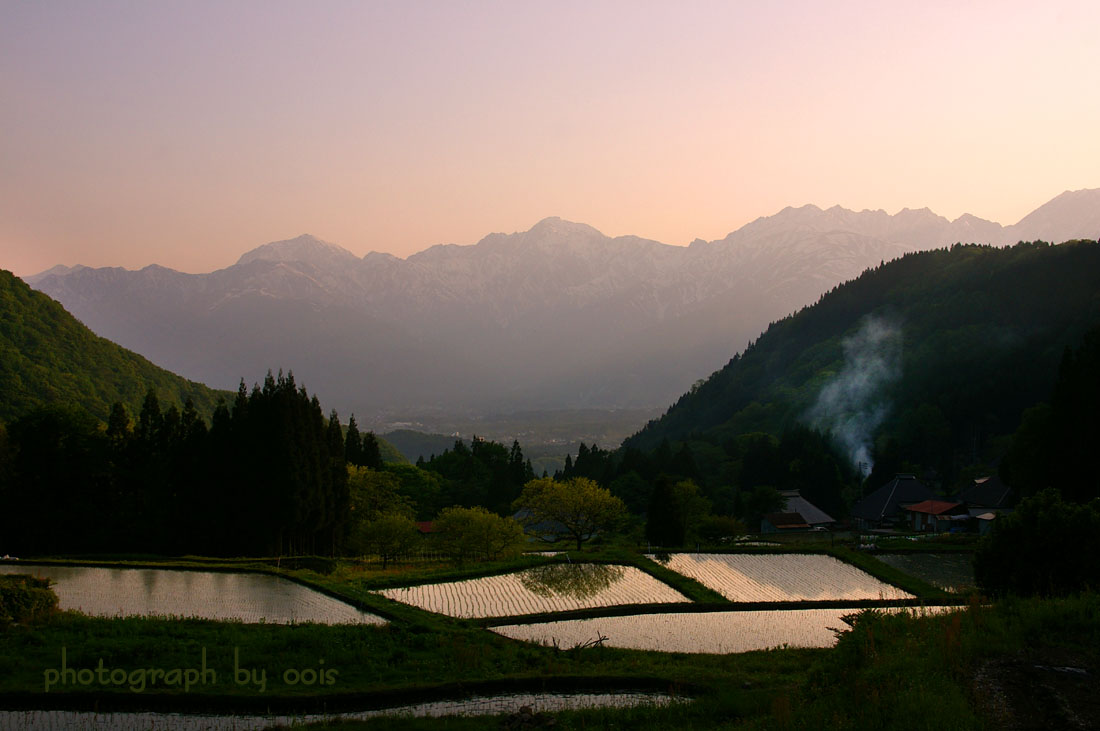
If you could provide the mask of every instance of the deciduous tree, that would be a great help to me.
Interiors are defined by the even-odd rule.
[[[552,523],[576,542],[577,550],[599,531],[612,528],[626,511],[624,503],[604,488],[599,487],[592,479],[580,477],[559,482],[546,478],[535,479],[526,483],[520,496],[513,504],[513,509],[523,512],[522,522],[530,531],[541,524]]]

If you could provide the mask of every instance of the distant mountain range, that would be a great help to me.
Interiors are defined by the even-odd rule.
[[[668,404],[693,383],[723,365],[772,322],[812,302],[834,286],[901,254],[964,242],[1004,244],[1037,239],[1052,241],[1100,236],[1100,189],[1063,193],[1010,227],[965,215],[952,222],[924,208],[896,213],[803,206],[758,219],[720,240],[679,247],[630,236],[611,238],[586,225],[549,217],[523,233],[490,234],[473,246],[438,245],[404,259],[373,252],[362,257],[309,236],[267,244],[242,255],[235,265],[207,274],[186,274],[155,265],[134,272],[119,268],[56,267],[26,280],[54,298],[95,331],[184,376],[226,389],[260,380],[269,368],[293,369],[296,379],[345,414],[354,411],[362,424],[382,423],[386,416],[530,409],[651,407]]]

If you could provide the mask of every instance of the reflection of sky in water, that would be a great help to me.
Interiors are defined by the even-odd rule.
[[[170,728],[174,731],[242,731],[265,729],[275,725],[289,726],[338,719],[352,720],[391,715],[408,715],[422,717],[493,715],[517,712],[526,705],[536,713],[586,708],[624,708],[642,705],[666,705],[674,701],[670,695],[626,692],[621,693],[563,694],[520,694],[504,696],[477,697],[461,700],[428,702],[404,707],[357,712],[303,715],[299,716],[218,716],[162,713],[104,713],[57,711],[0,711],[0,729],[18,729],[22,731],[54,731],[61,729],[77,728],[92,731],[146,731],[152,728]]]
[[[841,617],[860,611],[849,608],[829,609],[706,612],[654,614],[572,620],[522,625],[493,626],[493,631],[508,637],[567,649],[606,637],[605,646],[652,651],[727,654],[782,647],[831,648],[836,642],[836,630],[848,630]],[[927,608],[913,611],[933,613],[948,611],[952,608]]]
[[[831,556],[808,554],[715,554],[673,553],[666,565],[671,569],[696,580],[732,601],[741,602],[823,600],[901,599],[913,596]]]
[[[548,567],[538,567],[514,573],[461,581],[388,589],[378,592],[391,599],[450,616],[474,618],[516,615],[642,603],[688,602],[687,598],[674,589],[632,566],[599,565],[599,568],[579,571],[545,571]]]
[[[21,564],[0,566],[0,573],[27,573],[51,579],[62,609],[80,611],[93,616],[166,615],[212,619],[239,619],[246,622],[288,623],[292,622],[349,623],[385,623],[380,618],[291,581],[270,575],[150,569],[122,569]]]

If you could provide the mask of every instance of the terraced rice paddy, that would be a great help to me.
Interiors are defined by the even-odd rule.
[[[625,708],[645,705],[654,706],[667,705],[675,700],[667,694],[626,692],[621,693],[555,694],[544,693],[470,698],[461,700],[427,702],[409,706],[365,711],[293,716],[225,716],[140,712],[95,713],[52,710],[14,711],[0,711],[0,731],[58,731],[78,728],[90,731],[144,731],[163,728],[175,731],[240,731],[265,729],[274,726],[294,726],[333,720],[359,720],[381,716],[405,716],[428,717],[496,715],[517,712],[526,705],[536,713],[588,708]]]
[[[430,611],[462,618],[500,617],[630,604],[688,602],[687,597],[635,567],[600,564],[551,564],[514,573],[462,581],[388,589],[379,592],[386,597]]]
[[[873,599],[894,600],[915,598],[910,594],[876,579],[865,572],[830,556],[811,554],[717,554],[677,553],[670,556],[666,565],[673,570],[696,580],[734,602],[802,601],[815,600],[864,600]]]
[[[947,591],[956,592],[964,592],[974,587],[973,556],[968,553],[935,554],[915,553],[876,554],[875,558],[892,567],[916,577]]]
[[[771,649],[779,647],[820,648],[832,647],[837,639],[836,630],[848,629],[842,617],[860,611],[851,609],[807,609],[801,610],[733,611],[654,614],[496,626],[491,630],[507,637],[566,649],[595,642],[604,637],[604,646],[650,651],[725,654]],[[936,607],[924,609],[893,608],[888,611],[908,611],[935,613],[954,609]]]
[[[311,622],[330,624],[385,624],[385,620],[318,592],[285,579],[269,575],[144,569],[118,569],[21,564],[0,566],[0,573],[27,573],[51,579],[61,609],[80,611],[91,616],[175,616],[222,620],[234,619],[252,623],[263,622],[281,624]]]

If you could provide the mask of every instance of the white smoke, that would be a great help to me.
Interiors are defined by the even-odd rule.
[[[889,404],[883,393],[886,386],[900,377],[902,341],[900,330],[885,320],[871,315],[863,319],[860,330],[843,341],[845,361],[842,370],[824,385],[814,405],[806,415],[809,422],[817,429],[828,432],[846,452],[854,467],[865,475],[869,473],[873,465],[871,454],[872,434],[888,415]]]

